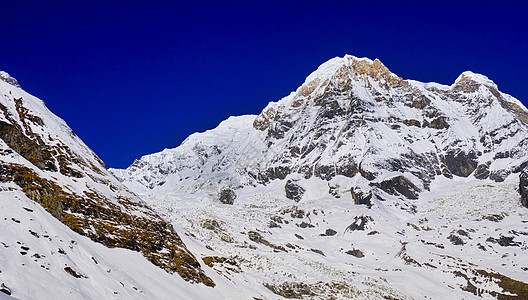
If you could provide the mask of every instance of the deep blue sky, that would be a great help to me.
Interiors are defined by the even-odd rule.
[[[453,2],[439,1],[435,4],[430,1],[411,3],[403,1],[290,2],[264,1],[260,4],[225,1],[206,2],[188,1],[174,1],[170,4],[154,1],[108,1],[104,2],[78,1],[0,1],[0,68],[18,79],[23,88],[46,102],[49,109],[66,121],[74,131],[111,167],[126,167],[140,156],[177,146],[191,133],[212,128],[231,115],[256,114],[270,101],[278,100],[299,86],[307,75],[328,59],[346,54],[379,59],[393,72],[404,78],[451,84],[462,71],[469,70],[484,74],[497,83],[501,91],[511,94],[526,104],[528,100],[528,6],[527,1],[460,1]]]

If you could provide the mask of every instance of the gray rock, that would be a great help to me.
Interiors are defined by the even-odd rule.
[[[292,180],[288,180],[285,186],[286,197],[297,202],[299,202],[301,199],[305,191],[305,189],[296,183]]]
[[[333,236],[337,234],[337,231],[334,230],[330,228],[331,229],[328,229],[324,232],[326,233],[321,234],[321,236]]]
[[[488,178],[490,173],[488,169],[488,165],[484,164],[480,164],[476,169],[474,173],[475,178],[480,179],[484,179]]]
[[[382,190],[392,195],[396,195],[400,194],[410,199],[417,199],[420,189],[416,186],[404,176],[400,175],[386,180],[379,183],[371,183],[371,185],[379,187]]]
[[[511,171],[509,170],[499,170],[497,171],[491,172],[489,178],[495,181],[496,182],[502,182],[505,180],[507,176],[511,174]]]
[[[236,199],[236,194],[232,189],[228,188],[225,188],[221,190],[219,197],[219,201],[224,204],[228,204],[231,205],[233,204],[235,199]]]
[[[315,226],[309,223],[302,221],[304,222],[299,223],[301,224],[296,224],[298,227],[303,228],[311,228],[315,227]]]
[[[357,249],[352,249],[354,250],[349,250],[344,253],[347,253],[345,254],[352,255],[358,258],[362,258],[364,257],[364,253],[361,250]]]
[[[514,241],[514,237],[512,236],[501,236],[497,239],[492,237],[487,238],[486,241],[492,243],[498,244],[503,247],[514,246],[518,247],[522,245],[522,243],[520,242]]]
[[[448,236],[448,238],[453,245],[462,245],[466,244],[460,237],[454,234],[452,234]]]

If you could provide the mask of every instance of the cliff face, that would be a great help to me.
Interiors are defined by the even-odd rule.
[[[5,188],[0,193],[20,191],[29,199],[41,205],[47,212],[74,231],[108,247],[118,247],[140,252],[149,261],[170,273],[176,272],[186,280],[193,282],[214,286],[213,281],[204,274],[198,261],[186,247],[171,225],[164,220],[111,175],[102,161],[79,139],[64,122],[49,111],[43,102],[22,90],[15,79],[2,71],[0,78],[0,182]]]

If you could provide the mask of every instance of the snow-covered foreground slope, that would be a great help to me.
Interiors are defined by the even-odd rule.
[[[270,103],[259,116],[232,117],[210,131],[192,135],[178,147],[142,157],[125,170],[110,170],[124,183],[164,216],[222,255],[231,257],[246,275],[278,295],[301,298],[451,298],[494,297],[510,294],[528,298],[528,224],[527,210],[521,204],[519,173],[528,159],[528,111],[518,100],[499,91],[496,85],[484,76],[465,71],[451,86],[400,79],[378,61],[347,56],[330,60],[309,76],[297,91],[275,103]],[[225,261],[217,270],[230,278]]]
[[[213,288],[198,284],[191,284],[176,275],[171,275],[148,261],[138,252],[117,248],[108,248],[76,233],[53,217],[40,206],[9,184],[2,184],[0,196],[0,220],[1,224],[0,239],[0,284],[15,297],[21,299],[252,299],[248,295],[270,295],[271,293],[256,283],[251,284],[251,278],[246,278],[246,274],[239,274],[230,280],[218,274],[207,266],[203,268],[217,285]],[[216,253],[205,248],[191,238],[184,237],[185,242],[194,253],[202,253],[203,258]],[[0,300],[4,294],[0,292]]]
[[[0,282],[8,287],[13,296],[22,299],[134,299],[138,298],[151,299],[196,299],[203,295],[213,296],[211,289],[201,285],[191,285],[179,276],[171,275],[149,262],[138,252],[117,248],[110,249],[76,233],[53,217],[40,206],[10,184],[2,184],[0,196],[0,220],[1,224],[0,239]]]
[[[239,189],[235,204],[226,205],[214,200],[214,188],[192,193],[182,191],[143,194],[144,199],[155,209],[219,253],[235,259],[244,273],[284,296],[308,297],[312,296],[346,298],[428,298],[436,299],[473,298],[471,286],[477,286],[481,294],[505,293],[500,279],[528,282],[528,212],[521,206],[516,188],[519,182],[513,175],[503,182],[460,178],[449,180],[440,178],[431,185],[431,190],[412,202],[415,213],[410,213],[396,197],[387,197],[382,207],[370,209],[355,204],[350,194],[335,198],[327,194],[328,184],[320,179],[299,180],[308,188],[302,202],[294,203],[283,195],[281,181],[273,182],[266,186],[246,187]],[[495,272],[502,274],[494,279],[487,275]]]

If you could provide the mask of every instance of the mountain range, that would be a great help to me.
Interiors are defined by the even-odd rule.
[[[487,77],[466,71],[450,85],[403,80],[378,61],[346,55],[327,61],[314,71],[296,91],[276,102],[271,102],[260,114],[227,118],[215,129],[189,136],[179,147],[141,157],[126,169],[109,169],[71,130],[64,121],[52,114],[42,101],[24,92],[16,80],[4,72],[0,72],[0,139],[0,203],[3,227],[0,238],[3,249],[0,259],[0,288],[5,294],[24,299],[73,298],[269,299],[286,298],[327,299],[501,298],[528,298],[528,111],[519,100],[503,92]]]

